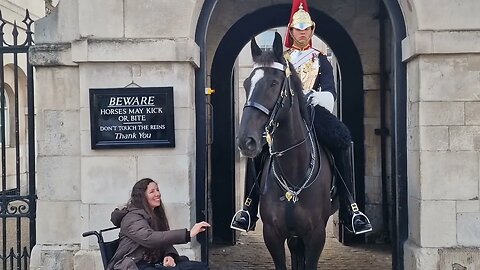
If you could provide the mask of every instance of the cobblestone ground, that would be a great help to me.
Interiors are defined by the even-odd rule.
[[[327,237],[327,241],[319,262],[317,269],[330,270],[386,270],[391,269],[391,252],[390,247],[383,245],[366,245],[344,246],[335,239],[330,232]],[[210,266],[211,270],[241,270],[245,269],[266,270],[274,270],[273,262],[267,249],[263,241],[261,224],[258,222],[256,231],[247,233],[241,233],[235,246],[214,246],[210,248]],[[288,269],[290,269],[290,256],[286,248]]]

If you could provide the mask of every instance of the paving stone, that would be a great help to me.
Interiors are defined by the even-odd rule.
[[[209,261],[211,270],[242,270],[246,269],[265,270],[275,270],[272,260],[263,240],[261,223],[259,222],[256,231],[247,233],[241,233],[235,246],[223,246],[215,245],[210,248],[210,254]],[[365,245],[345,246],[338,242],[331,232],[327,236],[326,244],[319,261],[318,269],[322,269],[349,270],[353,269],[358,270],[383,270],[392,269],[391,264],[391,248],[386,245]],[[287,262],[287,268],[291,270],[288,248],[286,248]]]

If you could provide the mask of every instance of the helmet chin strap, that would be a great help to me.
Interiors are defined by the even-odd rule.
[[[315,27],[315,25],[312,26],[312,31],[310,35],[310,36],[306,42],[306,43],[303,47],[302,45],[302,49],[309,45],[314,33]],[[297,44],[301,44],[301,42],[295,38],[294,34],[293,36],[292,28],[289,28],[290,35],[294,42],[295,45],[295,43]]]

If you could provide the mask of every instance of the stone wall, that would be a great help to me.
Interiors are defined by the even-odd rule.
[[[480,228],[476,225],[480,219],[479,183],[479,158],[478,135],[480,119],[479,109],[480,76],[480,48],[478,44],[480,22],[474,18],[480,10],[479,1],[463,1],[459,2],[441,1],[433,7],[422,1],[407,1],[411,4],[404,7],[408,14],[416,14],[416,23],[408,30],[409,34],[403,43],[403,57],[408,69],[408,153],[409,223],[410,237],[405,246],[405,269],[475,269],[479,267],[478,250],[480,239]]]

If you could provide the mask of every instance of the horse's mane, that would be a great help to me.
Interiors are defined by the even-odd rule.
[[[295,69],[292,64],[288,62],[289,67],[291,71],[291,87],[294,91],[298,99],[298,101],[300,112],[302,117],[305,121],[308,127],[311,125],[311,121],[309,112],[307,108],[304,92],[303,94],[303,88],[302,83]]]
[[[286,61],[285,58],[278,59],[278,58],[273,51],[263,51],[260,55],[253,57],[253,63],[261,65],[268,66],[274,63],[274,62],[278,62],[284,65],[288,64],[291,72],[290,81],[292,84],[290,87],[294,90],[296,95],[298,99],[298,103],[300,110],[300,114],[309,127],[310,125],[310,115],[308,112],[305,100],[305,96],[303,93],[303,87],[299,77],[295,69],[291,63]]]
[[[281,62],[279,63],[286,64],[279,59],[277,59],[277,58],[273,51],[264,51],[259,55],[254,57],[253,59],[254,63],[261,65],[269,66],[275,62]]]
[[[294,91],[297,97],[300,111],[302,117],[309,127],[311,122],[310,116],[307,109],[302,83],[295,69],[291,63],[286,61],[282,56],[280,60],[275,54],[274,51],[264,51],[259,55],[253,58],[254,63],[261,65],[268,66],[274,63],[274,62],[278,62],[284,65],[288,64],[291,72],[291,87]]]

